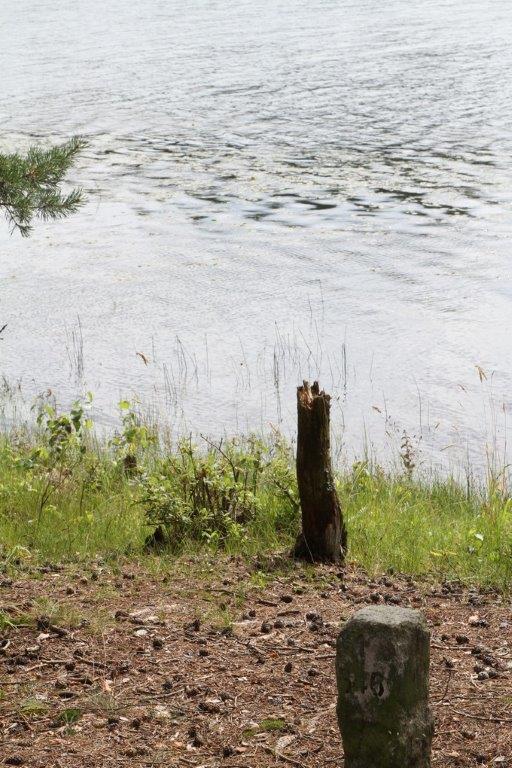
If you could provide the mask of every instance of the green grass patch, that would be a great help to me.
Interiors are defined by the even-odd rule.
[[[259,729],[266,732],[281,731],[287,729],[287,724],[283,719],[277,718],[268,718],[263,720],[259,724]]]
[[[277,434],[266,440],[254,437],[196,444],[187,439],[169,448],[141,422],[129,404],[122,402],[122,429],[109,441],[94,440],[82,406],[75,405],[68,415],[44,410],[36,431],[0,436],[0,565],[7,571],[36,563],[144,556],[146,538],[158,529],[156,544],[164,558],[145,558],[150,567],[163,569],[162,561],[202,550],[214,555],[219,551],[236,556],[257,556],[262,567],[253,577],[254,585],[265,587],[266,573],[285,566],[271,554],[290,547],[301,525],[293,457],[290,446]],[[452,578],[507,590],[512,582],[512,499],[500,484],[491,482],[487,488],[464,488],[451,477],[426,479],[410,467],[393,473],[360,462],[336,477],[349,535],[349,559],[374,574],[390,570],[417,575],[431,574],[435,579]],[[62,622],[72,626],[79,617],[61,616]],[[0,616],[0,625],[13,621],[12,616]]]
[[[81,710],[77,708],[66,708],[58,713],[55,719],[55,726],[71,725],[75,724],[80,718],[82,714]]]
[[[29,697],[21,702],[19,706],[19,713],[26,717],[34,718],[43,716],[47,714],[49,710],[48,704],[34,697]]]

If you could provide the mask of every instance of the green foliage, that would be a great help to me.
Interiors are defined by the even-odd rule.
[[[20,703],[19,708],[20,714],[27,718],[34,718],[46,715],[49,709],[48,704],[44,701],[34,697],[27,698]]]
[[[197,445],[187,439],[165,450],[129,402],[121,404],[121,427],[111,441],[95,441],[87,413],[91,398],[75,403],[68,414],[43,406],[37,432],[19,431],[0,438],[0,568],[6,570],[30,564],[31,560],[92,557],[143,552],[146,538],[160,525],[164,529],[167,553],[200,548],[231,553],[264,555],[289,548],[301,525],[293,456],[290,446],[277,433],[264,440],[253,437],[213,443],[205,439]],[[509,589],[512,582],[512,501],[500,483],[490,483],[487,488],[467,490],[450,478],[423,479],[411,465],[391,474],[365,463],[357,463],[336,478],[349,536],[349,559],[376,574],[390,569],[415,575],[426,574]],[[137,459],[128,472],[127,455]],[[5,615],[2,622],[15,622],[12,616]]]
[[[271,523],[276,531],[289,526],[292,490],[284,484],[292,482],[289,474],[283,471],[282,446],[276,441],[267,444],[254,438],[245,441],[233,440],[215,445],[207,440],[207,449],[202,451],[189,440],[180,442],[175,454],[161,459],[151,473],[143,475],[141,500],[148,524],[154,527],[159,526],[165,531],[167,541],[172,548],[180,548],[186,539],[206,542],[214,547],[246,543],[251,529],[262,516],[264,501],[270,493],[283,494],[282,488],[286,488],[287,496],[280,506],[280,514],[273,515]],[[270,505],[265,511],[268,517]]]
[[[87,410],[92,404],[92,394],[88,393],[84,401],[77,400],[73,404],[69,413],[58,414],[54,406],[47,403],[43,405],[36,419],[37,425],[43,428],[43,443],[33,455],[47,463],[61,461],[68,458],[70,454],[80,455],[85,453],[86,447],[84,441],[85,434],[92,426],[92,420],[85,416]]]
[[[0,205],[12,230],[18,229],[23,236],[27,236],[31,230],[33,218],[39,218],[45,220],[63,218],[74,212],[83,204],[84,196],[81,189],[74,189],[68,192],[62,192],[60,186],[79,153],[88,145],[82,138],[76,137],[61,145],[47,149],[32,147],[26,155],[14,154],[0,154]]]
[[[119,403],[122,427],[121,431],[115,433],[111,441],[111,445],[114,449],[117,455],[121,458],[126,469],[136,469],[137,458],[152,447],[158,444],[157,434],[144,423],[135,409],[135,404],[127,400],[121,400]]]
[[[6,613],[0,610],[0,632],[3,632],[8,629],[13,629],[17,626],[11,619],[11,617]]]
[[[414,574],[432,573],[438,578],[458,578],[479,583],[498,585],[506,589],[512,584],[512,501],[506,493],[492,486],[486,490],[469,492],[450,478],[435,478],[427,482],[419,478],[414,478],[408,470],[402,475],[390,475],[377,468],[373,470],[364,463],[356,463],[350,474],[341,480],[339,488],[348,525],[350,557],[376,573],[391,568],[397,571]]]
[[[261,721],[259,725],[260,730],[268,732],[287,730],[287,722],[280,718],[269,718]]]
[[[82,714],[81,710],[77,708],[73,707],[74,708],[67,708],[63,710],[58,713],[55,719],[55,724],[58,726],[68,725],[72,725],[76,723],[81,718]]]

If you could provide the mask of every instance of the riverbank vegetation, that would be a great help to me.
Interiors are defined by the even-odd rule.
[[[292,448],[277,431],[264,438],[252,436],[214,442],[206,438],[184,439],[172,445],[141,420],[129,401],[120,402],[120,428],[112,437],[102,440],[95,437],[94,426],[86,413],[91,399],[76,403],[69,413],[62,414],[46,403],[40,410],[36,428],[18,427],[0,439],[0,535],[2,562],[77,560],[96,557],[137,557],[149,550],[159,549],[170,556],[199,549],[245,555],[282,551],[290,548],[301,525]],[[406,459],[394,473],[363,461],[335,474],[348,532],[349,545],[348,560],[375,574],[390,571],[449,578],[507,589],[512,579],[512,501],[500,482],[492,477],[486,487],[463,487],[450,477],[421,477]]]

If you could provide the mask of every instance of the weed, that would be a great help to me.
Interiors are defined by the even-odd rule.
[[[290,561],[286,554],[301,525],[292,449],[277,432],[265,440],[251,436],[214,443],[207,439],[196,445],[189,439],[166,449],[159,442],[156,434],[142,423],[129,402],[122,403],[122,429],[115,440],[101,441],[94,438],[85,414],[90,401],[75,404],[68,415],[43,406],[38,430],[0,436],[0,565],[3,571],[32,568],[39,562],[65,560],[78,562],[108,556],[116,573],[116,559],[142,556],[146,539],[158,525],[162,530],[161,551],[145,558],[155,573],[181,578],[184,567],[198,570],[197,577],[210,579],[220,550],[228,555],[257,556],[258,570],[251,579],[253,586],[265,587],[269,573],[290,573]],[[410,441],[403,438],[401,469],[391,473],[361,461],[337,475],[337,486],[349,535],[349,558],[374,574],[391,568],[414,575],[432,573],[437,578],[458,578],[468,582],[508,589],[512,582],[512,507],[503,474],[490,477],[486,489],[460,485],[450,477],[426,479],[419,473]],[[72,608],[62,604],[38,606],[40,615],[51,613],[54,623],[72,627],[84,617],[91,621],[91,631],[102,631],[102,618],[93,629],[91,618],[74,615]],[[18,616],[0,614],[0,629],[18,621]],[[180,565],[175,565],[168,555],[181,552]],[[210,553],[200,560],[187,558],[187,554]],[[136,461],[127,469],[125,456],[134,456]],[[304,579],[314,578],[315,571],[305,572]]]
[[[63,710],[58,713],[55,719],[55,723],[57,726],[72,725],[76,723],[80,718],[82,714],[81,710],[77,708],[68,708]]]
[[[26,717],[38,717],[43,716],[48,713],[49,709],[47,703],[35,697],[29,697],[21,702],[19,706],[19,712]]]
[[[276,731],[280,731],[284,730],[288,727],[286,723],[283,719],[277,718],[268,718],[263,720],[259,723],[259,727],[261,731],[271,732]]]

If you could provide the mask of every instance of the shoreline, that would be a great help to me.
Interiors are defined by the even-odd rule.
[[[174,558],[185,552],[215,552],[247,557],[289,549],[301,524],[292,447],[276,430],[264,438],[253,436],[215,442],[205,438],[197,445],[190,439],[171,444],[140,420],[129,401],[121,401],[121,428],[109,439],[96,438],[87,413],[89,402],[77,402],[68,414],[57,414],[49,405],[40,413],[37,431],[18,430],[0,437],[0,559],[7,565],[14,560],[39,563],[144,557],[147,540],[159,525],[165,532],[165,555]],[[348,563],[362,567],[372,575],[393,571],[442,580],[448,578],[507,591],[512,583],[512,500],[503,474],[489,474],[487,486],[420,472],[407,446],[393,471],[362,460],[334,474],[348,533]]]

